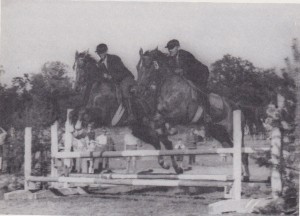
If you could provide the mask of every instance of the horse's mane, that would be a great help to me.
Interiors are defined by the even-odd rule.
[[[166,66],[168,61],[168,59],[167,54],[164,53],[157,49],[155,49],[153,50],[145,52],[149,54],[149,57],[150,55],[153,59],[153,60],[158,62],[160,66],[161,65],[162,65]]]
[[[85,58],[87,62],[87,63],[91,64],[95,64],[96,66],[97,62],[97,61],[91,54],[87,53],[86,52]]]
[[[84,59],[85,65],[83,68],[81,68],[87,75],[87,79],[89,79],[91,81],[97,77],[100,78],[96,75],[99,75],[99,71],[97,67],[97,61],[92,55],[87,52],[89,51],[85,51],[78,54],[78,58],[80,58]]]

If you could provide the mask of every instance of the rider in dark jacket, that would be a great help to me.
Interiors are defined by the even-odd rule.
[[[210,103],[209,105],[207,86],[209,75],[209,71],[207,66],[203,64],[195,58],[192,54],[187,51],[180,49],[180,45],[178,40],[174,39],[168,42],[166,46],[169,52],[168,62],[169,66],[173,72],[184,77],[189,80],[194,84],[198,91],[201,99],[204,103],[203,104],[206,110],[206,114],[210,116]]]
[[[99,63],[98,61],[98,66],[101,71],[104,75],[104,78],[111,80],[115,83],[120,87],[122,93],[123,103],[127,109],[129,115],[129,119],[130,121],[134,119],[134,116],[132,110],[131,96],[130,91],[131,87],[135,85],[134,77],[132,73],[127,69],[120,58],[116,55],[107,54],[108,48],[106,44],[99,44],[96,49],[96,53],[99,55],[100,59]]]

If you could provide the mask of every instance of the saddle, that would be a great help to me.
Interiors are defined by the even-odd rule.
[[[119,105],[119,106],[111,121],[111,125],[114,126],[118,124],[122,117],[125,111],[125,108],[123,104],[122,103],[122,93],[120,88],[117,84],[116,87],[116,93],[117,101]]]
[[[192,99],[199,101],[199,98],[207,97],[210,108],[210,114],[212,115],[213,119],[213,120],[222,118],[225,112],[225,105],[222,97],[221,96],[214,93],[207,93],[198,88],[192,81],[188,80],[185,78],[183,78],[190,86],[194,91],[192,91]]]

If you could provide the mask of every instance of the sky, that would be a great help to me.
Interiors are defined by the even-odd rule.
[[[89,49],[90,53],[95,56],[95,47],[100,43],[107,43],[110,53],[119,55],[127,67],[136,75],[135,67],[139,59],[138,51],[142,46],[143,50],[158,48],[167,53],[165,46],[168,41],[174,38],[180,40],[181,48],[191,52],[199,60],[208,66],[220,59],[227,53],[251,61],[255,66],[263,68],[275,68],[279,71],[284,65],[284,58],[291,55],[291,44],[293,38],[300,38],[300,4],[251,4],[184,2],[113,2],[55,0],[2,0],[1,11],[1,41],[0,64],[4,66],[5,74],[0,76],[0,83],[10,83],[12,78],[27,73],[34,73],[39,72],[42,65],[48,61],[60,61],[70,66],[70,75],[75,74],[71,69],[74,62],[75,50],[81,51]]]

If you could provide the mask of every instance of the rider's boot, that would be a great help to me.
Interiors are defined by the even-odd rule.
[[[124,100],[124,104],[127,110],[128,114],[128,120],[127,118],[128,123],[131,123],[135,121],[136,120],[132,110],[132,105],[131,100],[132,99],[128,98]]]
[[[204,122],[207,123],[211,123],[212,121],[211,112],[211,108],[209,100],[209,96],[208,95],[204,97],[203,96],[204,102]]]

